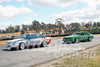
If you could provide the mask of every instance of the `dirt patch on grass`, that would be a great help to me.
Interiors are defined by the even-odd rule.
[[[6,42],[9,40],[2,40],[4,41],[0,41],[0,47],[2,45],[6,45]]]
[[[61,58],[60,58],[50,61],[34,66],[31,67],[100,67],[100,45],[99,45],[95,47],[94,47],[81,51],[68,55]]]

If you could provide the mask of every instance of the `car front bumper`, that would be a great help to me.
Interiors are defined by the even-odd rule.
[[[73,42],[73,39],[64,38],[63,41],[65,42],[69,42],[67,43]]]
[[[19,48],[18,45],[6,44],[6,48],[8,49],[15,48]]]

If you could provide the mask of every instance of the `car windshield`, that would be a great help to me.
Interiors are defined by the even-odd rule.
[[[71,35],[80,35],[80,33],[74,33]]]
[[[21,39],[26,39],[30,38],[31,35],[29,34],[24,34],[19,37]]]

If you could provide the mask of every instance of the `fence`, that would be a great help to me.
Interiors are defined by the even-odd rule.
[[[65,31],[65,34],[68,35],[73,34],[75,32],[83,32],[81,31],[88,32],[94,34],[100,34],[100,29],[87,29],[89,30],[84,30],[72,31]]]

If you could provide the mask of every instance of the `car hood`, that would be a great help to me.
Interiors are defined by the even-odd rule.
[[[25,39],[16,39],[8,41],[9,42],[21,41],[27,40]]]
[[[66,36],[63,38],[68,38],[77,37],[80,35],[72,35],[68,36]]]

